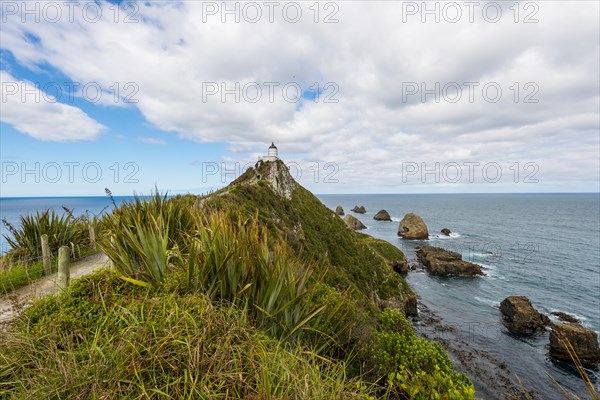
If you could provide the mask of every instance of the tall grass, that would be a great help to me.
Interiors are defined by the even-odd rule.
[[[595,386],[572,345],[568,340],[561,340],[561,343],[567,351],[571,360],[583,382],[589,395],[591,400],[600,400],[600,397]],[[547,371],[546,374],[547,374],[565,399],[572,400],[581,400],[580,397],[576,395],[556,381]]]
[[[42,255],[41,244],[41,236],[47,233],[50,250],[52,254],[57,254],[58,248],[65,245],[71,247],[74,253],[78,252],[89,243],[89,236],[85,216],[75,217],[72,211],[67,209],[60,215],[51,208],[42,212],[38,211],[34,214],[20,216],[20,223],[18,228],[9,223],[6,219],[3,219],[3,223],[10,232],[8,235],[3,235],[10,247],[12,252],[23,262],[34,261],[40,259]]]
[[[105,216],[101,223],[101,234],[99,240],[99,246],[111,259],[118,270],[130,278],[153,285],[158,286],[163,282],[167,275],[171,259],[187,248],[188,236],[194,229],[193,207],[183,198],[167,199],[167,195],[157,191],[148,197],[136,196],[132,202],[125,202],[110,215]]]
[[[315,305],[306,300],[311,291],[308,284],[312,274],[311,268],[305,266],[288,255],[284,246],[279,243],[269,243],[266,227],[259,227],[258,217],[245,220],[239,216],[235,222],[226,212],[215,212],[199,216],[199,228],[197,234],[191,237],[190,252],[187,265],[188,279],[188,289],[193,292],[201,292],[207,294],[212,300],[225,300],[237,305],[248,312],[260,326],[274,336],[282,336],[295,337],[297,332],[302,329],[309,320],[320,314],[326,305]]]
[[[228,302],[238,306],[261,327],[274,336],[296,338],[299,330],[324,309],[325,305],[316,305],[306,300],[311,291],[308,284],[311,277],[311,270],[286,254],[285,244],[267,241],[267,228],[260,228],[257,217],[244,219],[234,213],[196,208],[185,198],[168,199],[157,191],[147,198],[137,197],[131,202],[125,203],[102,222],[107,233],[100,241],[100,247],[111,259],[119,272],[132,282],[158,288],[172,271],[185,271],[185,291],[206,294],[211,300]]]
[[[41,299],[27,310],[10,332],[0,332],[0,399],[242,399],[366,399],[367,388],[345,374],[345,364],[324,359],[300,346],[289,346],[282,341],[271,338],[250,325],[239,308],[226,304],[214,303],[204,295],[161,294],[155,289],[136,289],[120,280],[113,273],[104,271],[75,282],[71,289],[60,296]]]

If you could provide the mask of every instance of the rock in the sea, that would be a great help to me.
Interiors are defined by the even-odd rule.
[[[418,216],[413,213],[407,213],[401,221],[399,225],[398,232],[398,236],[401,236],[406,239],[410,239],[419,240],[428,239],[428,231],[427,227],[421,217]]]
[[[357,230],[366,229],[366,226],[359,220],[355,217],[349,214],[343,218],[343,220],[350,229]]]
[[[500,303],[500,310],[503,316],[503,322],[509,331],[519,334],[528,334],[545,331],[545,326],[549,324],[548,318],[544,315],[538,312],[532,305],[529,299],[525,296],[509,296]]]
[[[440,248],[427,245],[423,245],[416,253],[418,258],[427,268],[432,275],[447,276],[469,276],[484,275],[479,265],[462,260],[462,256],[458,253],[450,251]]]
[[[339,205],[337,206],[335,211],[337,215],[343,216],[345,213],[344,214],[344,210],[341,205],[340,207]]]
[[[600,347],[599,349],[597,334],[592,330],[576,323],[568,323],[564,324],[553,324],[550,336],[550,356],[556,359],[569,363],[574,363],[568,352],[566,342],[570,343],[575,353],[583,365],[592,365],[600,363]]]
[[[399,260],[393,261],[391,265],[394,270],[395,271],[401,274],[405,274],[408,273],[409,267],[408,261],[405,259],[401,259]]]
[[[364,206],[355,206],[355,207],[350,210],[354,212],[356,213],[363,214],[367,213],[366,212],[366,210]]]
[[[580,321],[576,318],[566,313],[559,311],[554,311],[556,312],[551,312],[551,314],[557,317],[562,321],[570,323],[579,323]]]
[[[447,236],[450,236],[451,232],[450,229],[446,228],[443,228],[441,231],[441,233]]]
[[[391,221],[391,218],[389,214],[386,210],[379,210],[381,211],[377,212],[373,218],[374,219],[380,221]]]

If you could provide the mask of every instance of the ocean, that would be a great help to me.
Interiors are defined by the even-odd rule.
[[[338,204],[363,222],[368,228],[362,232],[387,241],[402,249],[411,263],[416,263],[415,247],[425,243],[462,253],[464,259],[481,265],[487,276],[477,278],[435,277],[423,272],[409,272],[407,280],[419,297],[419,301],[440,316],[446,325],[454,328],[455,332],[444,335],[450,341],[460,338],[470,350],[480,350],[503,363],[520,378],[526,388],[536,390],[542,399],[564,399],[545,372],[583,398],[589,397],[574,368],[549,359],[547,355],[548,334],[525,337],[513,336],[502,326],[499,304],[507,295],[526,295],[540,312],[563,311],[578,317],[585,326],[600,332],[600,198],[598,194],[407,194],[403,195],[319,195],[320,200],[333,210]],[[430,237],[429,241],[408,241],[397,236],[399,221],[409,211],[421,216],[428,226]],[[496,394],[474,379],[479,397],[495,398]],[[373,215],[381,209],[388,210],[393,222],[373,221]],[[600,372],[597,368],[587,370],[597,386],[600,381]],[[355,205],[364,205],[368,213],[362,215],[350,212]],[[450,238],[440,233],[442,228],[449,228],[452,232]]]
[[[421,309],[429,309],[442,319],[442,323],[451,328],[444,338],[448,341],[459,341],[479,358],[491,357],[507,367],[507,371],[518,376],[526,388],[535,390],[543,399],[564,399],[547,374],[583,398],[587,398],[587,393],[574,368],[547,358],[548,333],[524,338],[512,335],[502,326],[498,307],[501,300],[510,295],[526,295],[540,312],[563,311],[578,317],[584,325],[600,333],[600,196],[596,194],[423,194],[371,195],[317,195],[319,199],[332,210],[340,204],[348,214],[354,205],[364,205],[368,212],[363,215],[351,213],[368,227],[363,232],[388,241],[403,250],[411,263],[416,263],[415,248],[425,241],[408,241],[397,236],[398,221],[409,211],[422,217],[428,226],[430,234],[429,244],[460,252],[465,260],[481,264],[487,276],[475,278],[434,277],[421,270],[408,273],[407,280],[418,295]],[[16,225],[20,215],[51,207],[61,211],[63,206],[74,209],[76,215],[88,211],[96,214],[112,206],[108,197],[70,197],[66,198],[0,198],[0,217]],[[496,398],[498,393],[473,376],[479,397]],[[375,221],[372,216],[380,209],[388,210],[393,222]],[[600,382],[600,372],[597,368],[587,370],[596,385]],[[417,331],[431,335],[433,331],[416,320]],[[439,232],[448,227],[453,233],[448,238]],[[2,252],[6,251],[6,241],[2,238]],[[7,234],[6,229],[2,225],[0,233]],[[117,197],[118,203],[128,198]]]

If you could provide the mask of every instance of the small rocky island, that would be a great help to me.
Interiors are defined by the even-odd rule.
[[[386,210],[382,209],[375,214],[373,218],[374,220],[383,221],[392,221],[392,220],[389,214]]]
[[[510,332],[520,334],[528,334],[545,331],[545,327],[550,324],[550,320],[544,315],[536,310],[532,305],[529,299],[525,296],[509,296],[500,303],[500,310],[503,316],[503,323]]]
[[[352,208],[351,211],[356,212],[354,213],[365,214],[366,212],[366,210],[364,206],[356,206]]]
[[[346,213],[344,213],[344,208],[343,210],[342,206],[338,205],[336,208],[335,213],[340,216],[342,216]]]
[[[417,215],[413,213],[409,213],[404,216],[400,223],[397,234],[405,239],[420,240],[425,240],[429,239],[428,229],[422,218]]]
[[[437,247],[425,245],[420,247],[416,254],[420,262],[426,266],[430,274],[440,276],[473,276],[484,275],[480,265],[462,260],[461,254]]]

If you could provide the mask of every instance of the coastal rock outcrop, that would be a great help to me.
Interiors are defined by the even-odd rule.
[[[528,334],[545,331],[545,326],[549,324],[549,319],[544,315],[538,312],[532,305],[529,299],[525,296],[509,296],[500,303],[500,310],[503,316],[503,322],[509,331],[518,334]]]
[[[567,347],[566,342],[570,343],[575,353],[583,365],[592,365],[600,363],[600,349],[598,344],[598,340],[596,332],[577,323],[567,323],[565,324],[553,324],[549,339],[550,339],[550,351],[549,353],[551,357],[568,363],[573,363]]]
[[[427,227],[422,218],[413,213],[409,213],[404,216],[400,223],[397,234],[402,237],[406,239],[421,240],[428,239],[428,231]]]
[[[345,215],[343,207],[338,205],[335,210],[336,214],[341,216]]]
[[[366,212],[366,210],[364,206],[355,206],[355,207],[350,210],[354,212],[356,213],[363,214],[367,213]]]
[[[401,259],[399,260],[393,261],[391,265],[394,270],[395,271],[401,274],[405,274],[408,273],[409,269],[409,265],[407,260],[405,259]]]
[[[555,312],[551,312],[551,314],[557,317],[562,321],[570,323],[580,323],[579,319],[576,318],[564,312],[558,311],[553,311]]]
[[[407,316],[414,316],[418,315],[417,300],[417,296],[413,294],[408,296],[407,296],[402,300],[378,300],[378,305],[381,310],[388,309],[393,309],[400,310]]]
[[[374,220],[383,221],[391,221],[391,218],[388,212],[387,211],[382,209],[378,212],[377,212],[373,218]]]
[[[458,253],[450,251],[440,248],[427,245],[423,245],[416,253],[418,258],[427,268],[432,275],[445,276],[471,276],[484,275],[479,265],[462,260],[462,256]]]
[[[443,228],[441,231],[441,233],[447,236],[451,236],[450,235],[452,232],[451,233],[450,229],[446,228]]]
[[[348,227],[353,230],[357,230],[366,229],[366,226],[359,220],[355,217],[349,214],[343,218],[343,220]]]

